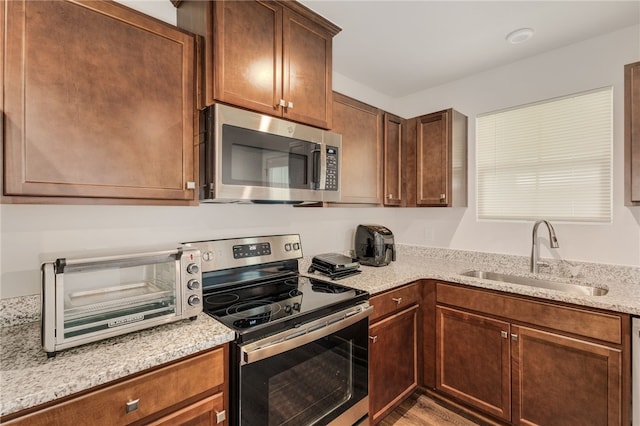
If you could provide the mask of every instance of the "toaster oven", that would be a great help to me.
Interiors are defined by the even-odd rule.
[[[170,250],[139,252],[92,257],[62,257],[42,264],[42,345],[49,357],[55,356],[56,351],[170,322],[189,318],[194,320],[202,310],[201,261],[200,251],[192,248],[179,248]]]

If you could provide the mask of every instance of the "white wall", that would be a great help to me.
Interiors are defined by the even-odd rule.
[[[622,199],[622,64],[640,60],[639,36],[640,28],[632,28],[553,52],[402,99],[391,99],[339,75],[335,80],[334,89],[406,117],[414,116],[452,106],[470,117],[470,208],[449,209],[433,208],[384,209],[380,208],[297,208],[275,205],[221,205],[207,204],[193,207],[0,205],[0,297],[5,298],[39,293],[39,265],[44,254],[99,249],[113,249],[175,243],[194,240],[291,232],[301,234],[304,255],[351,249],[354,230],[358,223],[377,223],[387,225],[396,235],[398,242],[423,245],[522,255],[529,254],[531,223],[478,222],[475,218],[474,116],[478,113],[606,85],[613,85],[615,94],[614,199],[614,222],[609,225],[555,224],[561,248],[559,252],[564,258],[598,262],[640,266],[640,208],[625,208]],[[171,22],[172,10],[162,7],[163,12],[155,17]],[[122,1],[148,13],[135,1]]]
[[[614,98],[613,197],[613,220],[612,224],[584,225],[565,223],[554,224],[560,244],[559,253],[563,258],[640,266],[640,207],[624,207],[624,126],[624,86],[623,65],[640,60],[640,26],[634,26],[521,61],[397,100],[402,117],[412,117],[431,111],[452,107],[469,116],[469,206],[466,210],[449,214],[431,209],[423,214],[421,220],[416,220],[415,225],[397,234],[402,242],[424,244],[424,228],[434,230],[432,245],[462,249],[504,253],[527,254],[530,246],[531,223],[478,221],[476,217],[475,140],[475,116],[481,113],[606,86],[613,86]]]

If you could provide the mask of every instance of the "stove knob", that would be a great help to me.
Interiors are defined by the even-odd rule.
[[[300,311],[301,306],[300,303],[296,302],[295,304],[294,302],[293,308],[294,310],[299,311]]]
[[[204,261],[208,261],[212,260],[213,256],[213,252],[211,251],[207,251],[202,253],[202,258]]]
[[[200,302],[200,297],[196,295],[191,295],[188,299],[188,304],[192,306],[199,305],[201,301]]]
[[[284,309],[287,314],[291,313],[292,309],[291,305],[286,305]]]
[[[200,283],[199,281],[195,279],[192,279],[188,281],[187,286],[190,290],[196,290],[200,287]]]
[[[186,271],[191,274],[196,274],[198,273],[200,269],[198,265],[194,263],[190,263],[192,264],[187,265]]]

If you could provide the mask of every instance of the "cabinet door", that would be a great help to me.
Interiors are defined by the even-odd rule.
[[[282,114],[285,118],[323,128],[330,128],[332,116],[332,35],[321,26],[297,13],[285,8],[283,20],[283,89],[282,98],[285,103]]]
[[[35,1],[7,1],[6,5],[4,127],[4,195],[15,196],[89,197],[194,201],[197,193],[187,188],[187,182],[195,182],[194,154],[194,101],[195,49],[193,36],[115,3],[102,2]]]
[[[522,327],[513,326],[512,333],[518,339],[513,344],[514,414],[513,420],[514,424],[537,425],[563,424],[570,425],[621,425],[621,351],[612,348],[555,334]]]
[[[418,305],[414,306],[380,321],[370,326],[370,359],[369,382],[370,414],[372,418],[372,423],[376,423],[392,410],[417,387],[418,364]]]
[[[175,425],[202,426],[227,425],[227,416],[224,407],[224,398],[222,392],[190,405],[182,409],[163,417],[156,421],[149,424],[149,426],[177,426]]]
[[[368,203],[379,204],[381,193],[381,115],[378,109],[335,92],[333,98],[333,131],[342,134],[341,202],[348,203]]]
[[[625,65],[625,187],[625,199],[626,205],[640,205],[640,62]]]
[[[402,155],[403,144],[402,141],[404,130],[404,120],[399,117],[385,113],[384,118],[384,205],[389,206],[400,206],[403,200],[402,193],[403,174]]]
[[[215,82],[214,96],[217,100],[271,115],[280,113],[279,101],[282,95],[282,7],[274,2],[244,1],[215,1],[215,17],[213,25],[214,37],[214,67],[208,71],[214,74]]]
[[[450,126],[451,117],[448,111],[434,113],[417,118],[417,161],[416,204],[420,206],[447,206],[450,192],[449,187],[451,169],[449,165],[451,161]]]
[[[444,307],[436,306],[436,388],[477,408],[493,415],[507,420],[511,418],[510,348],[508,335],[510,328],[509,323]]]

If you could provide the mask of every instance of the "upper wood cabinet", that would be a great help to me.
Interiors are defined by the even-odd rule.
[[[205,37],[204,74],[204,103],[208,105],[219,101],[323,128],[330,128],[332,115],[332,38],[340,29],[297,2],[286,1],[183,1],[178,4],[178,26]]]
[[[195,41],[194,36],[114,2],[92,1],[7,1],[0,4],[6,15],[4,21],[4,128],[4,202],[76,203],[80,202],[103,203],[196,204],[198,199],[195,191],[197,154],[194,150],[195,138]]]
[[[625,75],[625,205],[640,205],[640,62],[625,65]]]
[[[407,206],[424,206],[467,207],[467,117],[453,109],[449,109],[417,117],[409,121],[415,128],[410,130],[407,145],[408,154],[407,159]]]
[[[381,204],[381,174],[382,116],[381,110],[338,93],[333,93],[333,131],[342,134],[341,203],[358,203]]]
[[[405,171],[403,165],[403,138],[405,135],[406,120],[392,114],[384,113],[384,192],[383,194],[385,206],[401,206],[404,200],[403,193],[403,174]]]

